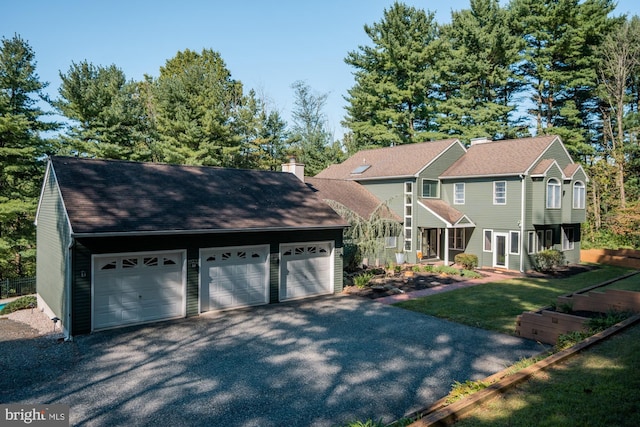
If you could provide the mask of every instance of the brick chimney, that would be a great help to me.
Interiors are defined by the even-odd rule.
[[[304,183],[304,167],[305,165],[301,163],[297,163],[296,157],[290,157],[289,163],[282,164],[282,171],[292,173],[299,179]]]

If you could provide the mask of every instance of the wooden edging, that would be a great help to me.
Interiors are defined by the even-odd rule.
[[[520,383],[526,380],[535,373],[567,359],[577,354],[583,350],[599,342],[640,321],[640,314],[631,317],[603,331],[592,336],[569,348],[554,354],[530,366],[510,375],[511,368],[506,369],[485,379],[484,382],[491,383],[488,387],[445,407],[446,398],[441,399],[430,407],[412,414],[407,418],[419,418],[408,427],[424,427],[449,425],[455,422],[462,415],[471,411],[484,402],[490,400]]]

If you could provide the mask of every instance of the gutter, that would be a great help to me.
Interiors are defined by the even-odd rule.
[[[261,232],[286,231],[310,231],[332,229],[341,229],[348,228],[350,225],[346,223],[342,225],[320,226],[296,227],[251,228],[229,229],[209,229],[183,230],[179,229],[150,231],[112,232],[108,232],[82,233],[84,232],[71,233],[71,238],[104,237],[128,237],[151,236],[161,236],[181,234],[186,235],[211,234],[223,234],[238,233]]]

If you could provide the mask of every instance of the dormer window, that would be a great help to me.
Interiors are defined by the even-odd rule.
[[[352,174],[361,174],[371,167],[371,165],[365,165],[367,164],[359,166],[350,173]]]
[[[561,185],[559,180],[555,178],[550,178],[547,183],[547,198],[546,207],[552,209],[557,209],[561,208]]]
[[[422,182],[422,198],[439,198],[439,180],[423,179]]]

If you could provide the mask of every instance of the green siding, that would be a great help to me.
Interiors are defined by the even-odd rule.
[[[416,186],[414,178],[409,178],[405,179],[398,179],[382,181],[363,181],[359,183],[374,195],[382,202],[386,202],[388,207],[402,219],[404,215],[403,203],[404,187],[404,183],[408,181],[414,182],[414,196],[416,190],[415,186]]]
[[[197,315],[199,304],[199,249],[204,248],[269,244],[271,253],[269,270],[270,278],[270,303],[279,302],[279,244],[309,241],[335,241],[334,260],[334,292],[341,292],[343,288],[342,261],[342,230],[318,230],[312,231],[247,233],[198,235],[183,235],[132,237],[79,238],[74,248],[73,291],[73,318],[75,334],[88,333],[91,329],[91,256],[97,254],[174,250],[187,250],[187,316]]]
[[[37,221],[37,252],[36,283],[38,294],[50,308],[56,316],[60,318],[64,328],[69,329],[69,325],[67,320],[69,315],[65,290],[65,284],[67,280],[68,266],[67,258],[69,251],[68,247],[71,241],[69,226],[64,211],[63,204],[58,192],[54,174],[51,170],[46,177],[40,202]]]
[[[444,152],[419,174],[418,179],[424,178],[433,179],[437,179],[457,160],[464,155],[465,151],[461,144],[454,144],[446,150]],[[417,182],[421,185],[420,181]]]

